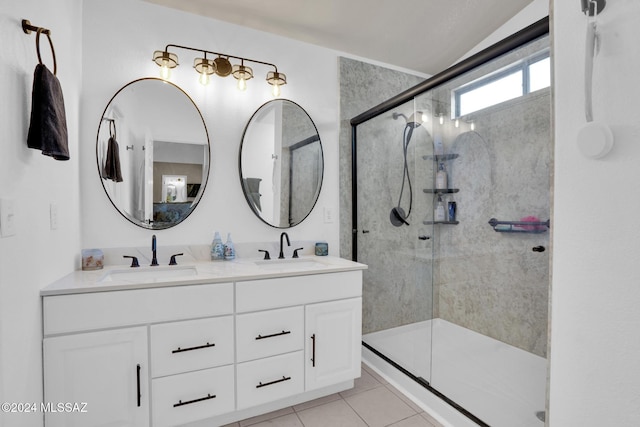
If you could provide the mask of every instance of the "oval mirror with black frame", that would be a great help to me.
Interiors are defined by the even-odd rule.
[[[143,78],[129,83],[116,92],[106,107],[101,118],[97,134],[96,155],[98,170],[104,190],[115,208],[128,220],[134,224],[147,229],[164,229],[172,227],[183,221],[195,208],[203,194],[208,179],[210,151],[208,132],[202,115],[192,99],[180,88],[174,84],[157,78]]]
[[[316,126],[305,110],[293,101],[282,99],[276,99],[263,104],[253,115],[245,128],[239,154],[239,167],[241,183],[246,200],[254,213],[264,222],[276,228],[289,228],[301,223],[311,212],[318,198],[322,184],[324,165],[322,145]]]

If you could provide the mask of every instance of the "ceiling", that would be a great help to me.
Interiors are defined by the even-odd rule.
[[[145,0],[150,2],[267,32],[431,75],[438,73],[448,67],[533,1],[528,0],[188,0]]]

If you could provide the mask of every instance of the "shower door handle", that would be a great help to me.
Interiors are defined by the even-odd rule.
[[[418,238],[420,240],[426,240],[430,239],[430,236],[423,235],[419,235]]]

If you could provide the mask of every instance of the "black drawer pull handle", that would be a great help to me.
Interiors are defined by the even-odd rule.
[[[311,356],[312,367],[315,367],[316,349],[316,337],[314,333],[311,337],[312,343],[312,358]]]
[[[263,336],[262,335],[258,335],[255,339],[255,340],[259,340],[284,335],[292,333],[289,331],[282,330],[282,332],[272,334]]]
[[[264,384],[261,382],[255,387],[258,388],[259,388],[271,385],[289,380],[291,380],[291,377],[286,377],[284,375],[281,379],[275,380]]]
[[[178,347],[178,349],[172,351],[173,354],[178,353],[195,350],[207,348],[215,346],[215,343],[211,344],[208,342],[204,345],[193,347],[187,348],[181,349],[183,348]]]
[[[137,406],[140,407],[141,405],[141,368],[140,364],[137,364]]]
[[[173,405],[174,408],[203,401],[216,398],[216,395],[213,395],[207,394],[207,396],[205,397],[183,402],[180,399],[178,403],[177,403]]]

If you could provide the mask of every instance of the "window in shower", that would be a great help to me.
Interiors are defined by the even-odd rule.
[[[467,84],[453,91],[454,113],[454,119],[524,95],[550,86],[550,64],[549,51],[544,51],[511,65],[502,70],[490,74]]]

